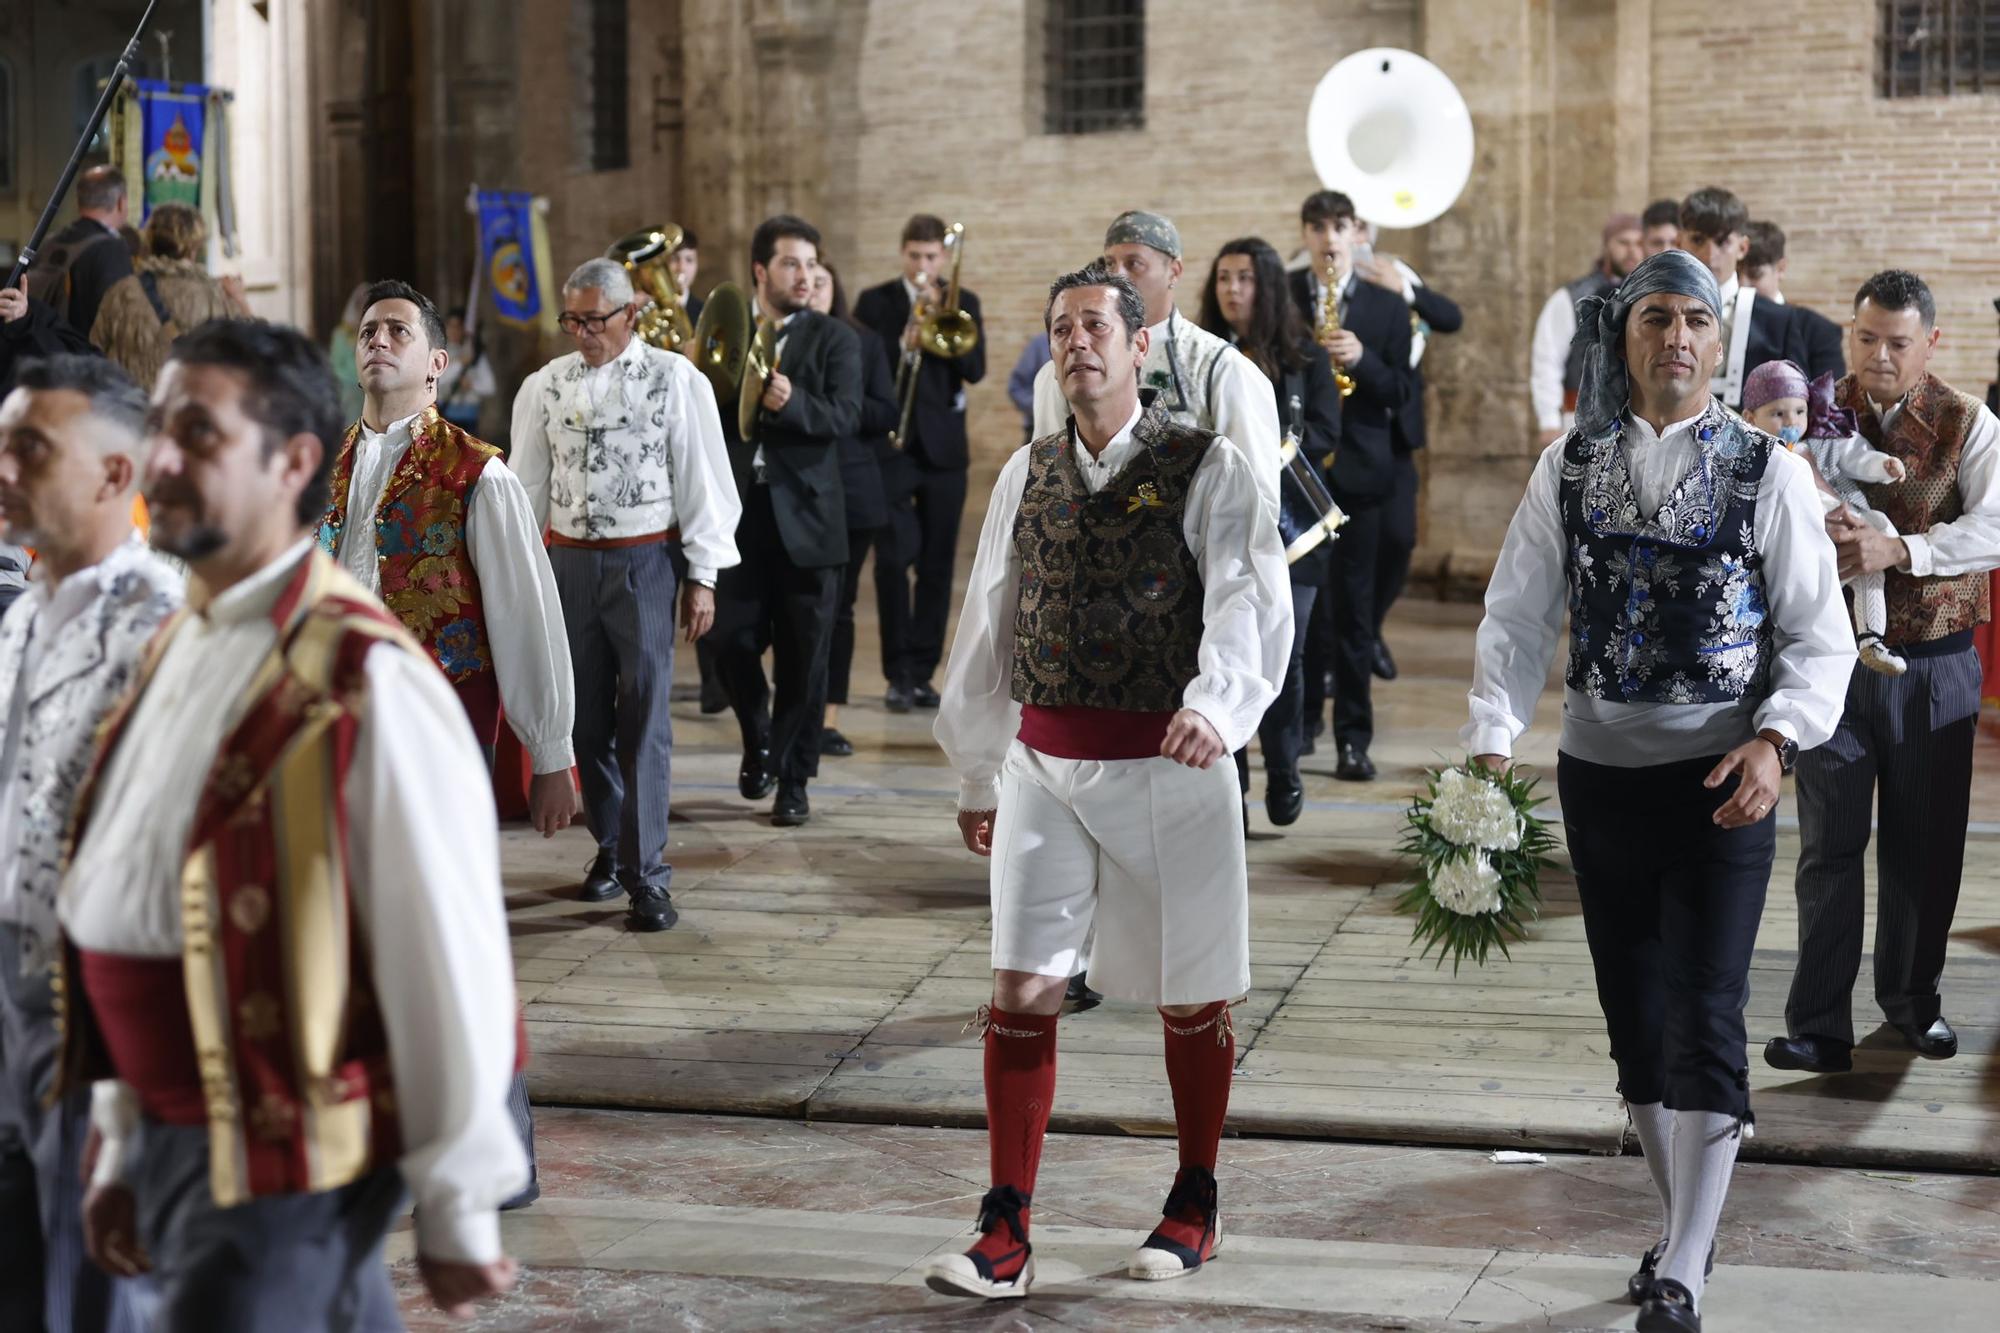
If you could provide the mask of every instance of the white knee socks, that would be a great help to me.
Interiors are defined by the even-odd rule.
[[[1641,1104],[1628,1103],[1627,1108],[1660,1201],[1661,1210],[1660,1241],[1665,1242],[1672,1233],[1672,1187],[1671,1182],[1672,1138],[1675,1113],[1665,1108],[1661,1102]]]
[[[1672,1280],[1684,1285],[1699,1306],[1708,1260],[1740,1143],[1741,1128],[1735,1116],[1703,1111],[1670,1112],[1673,1123],[1671,1163],[1672,1218],[1669,1245],[1655,1276]]]

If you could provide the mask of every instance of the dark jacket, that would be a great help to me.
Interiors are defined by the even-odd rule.
[[[899,406],[894,393],[894,383],[878,337],[865,327],[857,330],[863,379],[863,396],[858,431],[841,438],[839,449],[847,525],[850,531],[869,531],[888,525],[889,507],[883,472],[898,457],[888,438],[897,425]]]
[[[908,440],[902,442],[907,457],[918,465],[938,470],[964,470],[969,462],[966,426],[960,395],[964,385],[982,381],[986,371],[986,340],[979,299],[973,292],[961,288],[960,303],[980,329],[980,338],[972,352],[950,361],[927,355],[922,357]],[[910,302],[901,277],[863,291],[854,304],[854,318],[874,331],[880,340],[893,377],[902,339],[910,314]]]
[[[96,349],[46,303],[30,298],[25,315],[10,323],[0,325],[0,397],[12,389],[17,365],[23,359],[61,354],[96,354]]]
[[[1759,295],[1752,306],[1750,335],[1746,345],[1743,370],[1746,381],[1749,374],[1764,362],[1788,358],[1803,368],[1809,380],[1830,372],[1837,377],[1847,373],[1839,325],[1807,307],[1778,304]]]
[[[778,370],[791,382],[791,397],[779,413],[759,408],[753,440],[739,439],[735,412],[722,413],[733,476],[740,496],[750,497],[754,486],[753,461],[758,443],[763,444],[766,478],[777,525],[790,560],[801,569],[845,565],[849,553],[839,442],[859,429],[863,396],[860,338],[849,325],[808,310],[797,313],[786,326]]]
[[[1394,419],[1392,441],[1398,453],[1410,453],[1426,447],[1427,439],[1424,411],[1424,387],[1423,368],[1421,364],[1411,368],[1410,400]],[[1411,308],[1416,316],[1428,325],[1432,334],[1450,334],[1458,332],[1463,327],[1463,315],[1458,305],[1428,285],[1416,284]]]
[[[71,327],[87,335],[94,325],[101,301],[114,285],[134,272],[130,251],[121,237],[93,219],[78,217],[43,246],[42,255],[55,246],[82,247],[70,262],[66,304],[58,304],[58,311]]]
[[[1355,391],[1341,404],[1341,443],[1329,476],[1329,490],[1345,510],[1363,510],[1386,501],[1395,480],[1395,416],[1409,404],[1414,377],[1410,365],[1410,308],[1399,295],[1367,281],[1352,282],[1342,326],[1357,335],[1366,353],[1347,373],[1355,380]],[[1311,323],[1315,318],[1310,271],[1300,270],[1291,275],[1292,296]]]

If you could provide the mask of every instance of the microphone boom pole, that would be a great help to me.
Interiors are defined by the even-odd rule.
[[[7,279],[6,287],[15,287],[32,263],[80,167],[82,159],[90,143],[104,123],[113,100],[128,74],[130,66],[137,60],[141,37],[159,0],[149,0],[146,9],[108,80],[93,112],[52,193],[26,246],[21,250]]]

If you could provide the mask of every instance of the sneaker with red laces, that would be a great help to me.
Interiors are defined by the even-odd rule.
[[[935,1258],[925,1269],[925,1280],[930,1289],[943,1294],[999,1299],[1021,1298],[1027,1294],[1034,1276],[1033,1250],[1027,1239],[1027,1213],[1031,1199],[1012,1185],[990,1189],[982,1200],[977,1228],[984,1234],[967,1252]]]
[[[1163,1280],[1181,1277],[1197,1270],[1219,1251],[1221,1238],[1216,1180],[1207,1168],[1185,1165],[1178,1173],[1163,1210],[1163,1221],[1136,1251],[1128,1265],[1128,1276],[1143,1280]]]

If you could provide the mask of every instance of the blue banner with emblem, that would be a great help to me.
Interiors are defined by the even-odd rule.
[[[477,193],[480,259],[484,278],[492,293],[496,316],[512,325],[553,327],[555,311],[549,297],[549,250],[540,199],[525,192],[482,190]]]
[[[202,85],[169,83],[144,79],[136,81],[141,120],[141,156],[143,175],[143,214],[147,216],[160,204],[172,202],[200,208],[206,144],[208,87]]]

